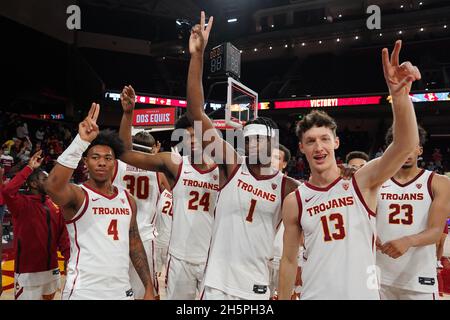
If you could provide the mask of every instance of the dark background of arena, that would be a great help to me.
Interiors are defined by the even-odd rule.
[[[386,46],[391,48],[396,39],[403,39],[402,61],[409,60],[418,65],[422,73],[422,80],[414,84],[413,92],[450,91],[450,1],[426,0],[371,1],[283,0],[238,1],[200,0],[167,1],[149,0],[86,0],[72,1],[62,0],[34,1],[18,0],[0,4],[0,31],[3,44],[0,62],[3,80],[2,97],[0,104],[0,142],[13,141],[22,122],[26,122],[32,147],[17,142],[14,173],[26,163],[28,153],[16,155],[26,147],[32,155],[36,148],[36,133],[40,127],[44,133],[41,145],[45,155],[45,169],[50,170],[55,160],[75,135],[78,123],[85,115],[93,100],[101,104],[100,128],[118,128],[121,115],[121,103],[103,98],[106,91],[116,91],[131,83],[139,94],[185,98],[189,57],[186,37],[177,26],[176,19],[186,19],[196,23],[201,9],[215,17],[209,48],[228,40],[242,51],[242,82],[259,93],[259,101],[269,101],[334,96],[388,94],[381,68],[381,49]],[[376,106],[323,108],[338,120],[341,148],[337,151],[338,161],[343,161],[347,152],[354,150],[366,151],[373,158],[385,147],[383,135],[392,122],[389,102]],[[443,173],[450,171],[450,128],[450,101],[422,103],[415,106],[418,120],[428,132],[428,140],[420,166]],[[272,107],[259,113],[274,119],[280,127],[280,142],[291,150],[293,157],[288,167],[288,173],[295,178],[308,179],[307,162],[298,151],[294,125],[311,109],[292,109],[276,110]],[[375,3],[381,7],[382,30],[368,30],[366,26],[366,7]],[[71,31],[66,28],[66,8],[73,3],[81,7],[81,31]],[[158,132],[153,135],[161,141],[165,150],[170,149],[170,132]],[[205,68],[205,94],[216,79],[209,78]],[[41,119],[49,114],[64,114],[64,120]],[[74,180],[84,179],[81,167]],[[227,23],[229,18],[238,18],[236,23]]]

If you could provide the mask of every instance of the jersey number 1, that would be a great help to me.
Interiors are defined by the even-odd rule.
[[[119,240],[118,234],[117,223],[117,219],[113,219],[109,225],[109,226],[107,231],[108,235],[112,235],[113,236],[113,240]]]

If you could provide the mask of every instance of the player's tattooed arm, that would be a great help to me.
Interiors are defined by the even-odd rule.
[[[153,292],[153,285],[147,258],[145,250],[142,242],[140,236],[137,224],[136,215],[137,211],[135,201],[130,197],[132,209],[132,216],[130,224],[129,235],[129,251],[130,259],[145,288],[145,292],[144,299],[149,300],[155,299]]]

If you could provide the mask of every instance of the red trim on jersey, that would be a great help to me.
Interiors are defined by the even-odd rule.
[[[427,188],[430,196],[432,200],[434,200],[434,196],[432,190],[432,180],[435,174],[435,172],[432,172],[429,177],[427,183]]]
[[[365,208],[368,214],[370,219],[370,216],[376,217],[376,213],[371,210],[368,206],[365,200],[362,195],[354,175],[352,178],[352,184],[354,188],[359,199]]]
[[[420,172],[411,180],[410,181],[403,184],[399,182],[393,177],[391,179],[394,183],[401,187],[405,187],[409,185],[418,179],[425,171],[425,169],[422,169],[421,172]]]
[[[284,200],[286,196],[285,193],[285,189],[287,181],[287,176],[285,175],[283,175],[282,182],[281,191],[282,203],[283,205],[283,200]],[[282,209],[282,206],[281,207]]]
[[[87,192],[87,191],[82,188],[81,188],[85,195],[85,202],[84,206],[82,210],[78,216],[77,216],[72,219],[68,221],[66,221],[66,224],[69,224],[74,223],[80,219],[84,214],[87,210],[89,203],[89,196]]]
[[[205,288],[203,288],[201,295],[199,300],[204,300]]]
[[[249,172],[255,179],[259,181],[264,180],[268,180],[273,178],[281,171],[276,171],[274,174],[270,175],[259,175],[253,172],[247,164],[246,165]]]
[[[283,222],[282,219],[281,219],[277,225],[276,227],[276,231],[278,231],[281,224]]]
[[[298,215],[298,221],[301,228],[301,220],[303,208],[300,194],[299,189],[296,189],[295,193],[297,200],[299,212]]]
[[[375,251],[375,245],[374,247],[375,243],[375,236],[373,233],[372,238],[372,249],[374,253]]]
[[[119,164],[117,158],[115,161],[115,167],[114,172],[112,178],[111,182],[112,181],[113,183],[116,177],[118,172],[118,168]]]
[[[124,189],[125,195],[126,193],[127,200],[129,204],[131,210],[133,211],[133,206],[131,204],[130,195],[128,191],[129,190]],[[137,213],[137,203],[136,205],[136,215]]]
[[[155,241],[151,240],[152,250],[152,260],[153,280],[154,288],[156,292],[156,295],[159,295],[159,285],[157,277],[157,273],[155,267],[155,253],[154,242]]]
[[[177,175],[175,178],[174,183],[171,187],[172,187],[172,191],[174,189],[177,183],[178,182],[181,175],[183,164],[183,159],[179,166],[178,170]]]
[[[228,183],[233,179],[239,169],[240,167],[241,169],[242,164],[237,165],[236,167],[230,175],[225,183],[222,187],[219,187],[218,191],[219,191],[223,190]],[[217,200],[218,202],[218,197]]]
[[[80,248],[77,239],[77,230],[76,223],[74,223],[74,227],[75,237],[74,235],[75,244],[78,250],[76,264],[75,269],[76,273],[77,273],[73,282],[71,291],[69,295],[68,300],[70,300],[70,298],[73,292],[79,273],[78,267],[80,252]]]
[[[163,174],[161,173],[157,172],[155,173],[157,178],[158,189],[160,194],[162,193],[164,189],[163,188],[161,185],[160,178],[160,174]]]
[[[339,177],[330,184],[326,187],[318,187],[313,185],[308,182],[305,182],[304,185],[313,190],[322,192],[326,192],[328,191],[342,179],[342,177]]]
[[[214,164],[211,168],[204,170],[201,169],[196,166],[198,165],[192,164],[191,165],[195,170],[201,174],[205,174],[211,172],[217,168],[217,164]]]
[[[23,292],[24,291],[24,287],[21,287],[18,292],[14,295],[15,300],[17,300]]]
[[[118,194],[118,190],[117,187],[113,186],[114,194],[109,196],[97,190],[92,187],[91,187],[85,183],[82,185],[84,186],[93,192],[106,198],[109,200],[111,200],[115,198]]]
[[[166,272],[165,283],[167,289],[169,277],[170,264],[172,256],[169,253],[169,259],[167,265]]]

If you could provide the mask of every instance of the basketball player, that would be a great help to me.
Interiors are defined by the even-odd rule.
[[[365,152],[359,151],[353,151],[349,153],[348,153],[346,157],[346,161],[347,165],[355,169],[356,170],[360,169],[361,167],[368,163],[369,159],[369,157]]]
[[[282,258],[280,268],[280,299],[289,299],[292,292],[297,265],[298,241],[303,230],[307,258],[302,269],[302,299],[380,299],[375,264],[375,217],[377,194],[381,185],[399,169],[418,143],[418,137],[416,119],[409,93],[413,81],[420,79],[420,74],[417,68],[408,62],[399,65],[399,54],[402,41],[397,41],[390,61],[387,49],[383,49],[382,58],[385,78],[393,99],[394,139],[382,157],[373,160],[357,171],[350,182],[341,180],[335,157],[335,151],[339,146],[339,140],[336,134],[336,122],[323,111],[313,111],[298,123],[299,149],[306,157],[311,169],[311,176],[309,181],[300,186],[298,190],[287,197],[283,205],[283,220],[285,228]]]
[[[238,155],[234,148],[219,136],[212,122],[203,110],[204,100],[202,84],[203,56],[213,21],[212,16],[205,29],[205,13],[202,11],[200,25],[196,25],[192,30],[189,42],[189,49],[191,55],[187,87],[187,114],[191,120],[201,123],[202,133],[212,134],[216,152],[213,156],[219,168],[220,193],[216,205],[214,226],[204,283],[203,299],[269,299],[270,295],[268,288],[270,280],[268,262],[272,256],[274,238],[281,221],[281,204],[285,196],[296,189],[298,185],[296,181],[283,175],[280,171],[271,168],[270,159],[263,162],[259,154],[270,155],[275,139],[276,124],[270,119],[261,117],[247,123],[243,132],[246,141],[245,146],[246,154],[257,161],[250,163],[249,158]],[[203,148],[207,147],[212,142],[202,138]]]
[[[140,236],[146,252],[155,290],[155,298],[158,299],[158,282],[155,270],[155,249],[154,242],[157,234],[156,223],[156,208],[158,199],[162,191],[167,183],[164,174],[155,172],[138,169],[117,159],[116,166],[115,176],[113,176],[113,184],[120,187],[125,188],[135,197],[137,206],[137,222]],[[157,150],[157,144],[154,138],[149,132],[141,131],[136,134],[133,138],[133,149],[139,151],[154,154]],[[145,288],[132,264],[130,262],[130,280],[134,294],[136,299],[142,299],[145,292]],[[123,99],[121,103],[125,103]]]
[[[169,183],[169,187],[172,191],[173,203],[173,221],[169,247],[169,254],[167,284],[167,300],[177,300],[181,299],[192,300],[198,296],[207,258],[214,217],[214,206],[216,202],[218,183],[218,169],[214,162],[210,159],[201,156],[200,163],[194,163],[195,154],[200,151],[199,144],[194,137],[194,130],[190,121],[185,117],[181,117],[175,125],[175,129],[183,130],[187,135],[188,155],[181,157],[178,153],[170,152],[164,152],[153,155],[134,151],[129,148],[121,155],[121,160],[137,168],[152,171],[163,172]],[[134,108],[135,94],[132,86],[126,86],[121,97],[128,103],[122,104],[124,111],[120,128],[121,138],[125,141],[131,141],[131,134],[132,112]]]
[[[156,271],[160,277],[162,269],[167,263],[168,251],[170,238],[172,227],[172,220],[173,215],[172,204],[172,194],[169,190],[165,189],[162,193],[157,206],[157,221],[156,219],[158,234],[155,244],[156,260]]]
[[[436,243],[440,240],[447,217],[450,213],[450,180],[445,176],[438,175],[433,172],[419,168],[417,164],[418,157],[422,154],[426,136],[425,130],[419,126],[419,141],[402,166],[393,176],[382,185],[378,196],[377,221],[377,230],[380,241],[380,251],[377,251],[377,264],[380,269],[381,279],[381,298],[387,300],[433,300],[437,298],[438,288],[436,266]],[[391,144],[393,133],[391,127],[386,136],[386,142]]]
[[[146,288],[144,299],[154,299],[152,281],[145,251],[140,238],[136,220],[136,201],[127,191],[113,186],[111,182],[116,159],[124,150],[123,144],[116,134],[108,130],[100,132],[96,123],[101,108],[98,104],[93,103],[88,115],[79,126],[79,133],[70,145],[58,159],[47,180],[46,185],[47,192],[58,205],[62,206],[71,242],[71,252],[65,286],[61,299],[107,299],[111,300],[134,299],[128,274],[130,259]],[[89,179],[81,186],[70,184],[69,181],[82,156],[89,171]]]

